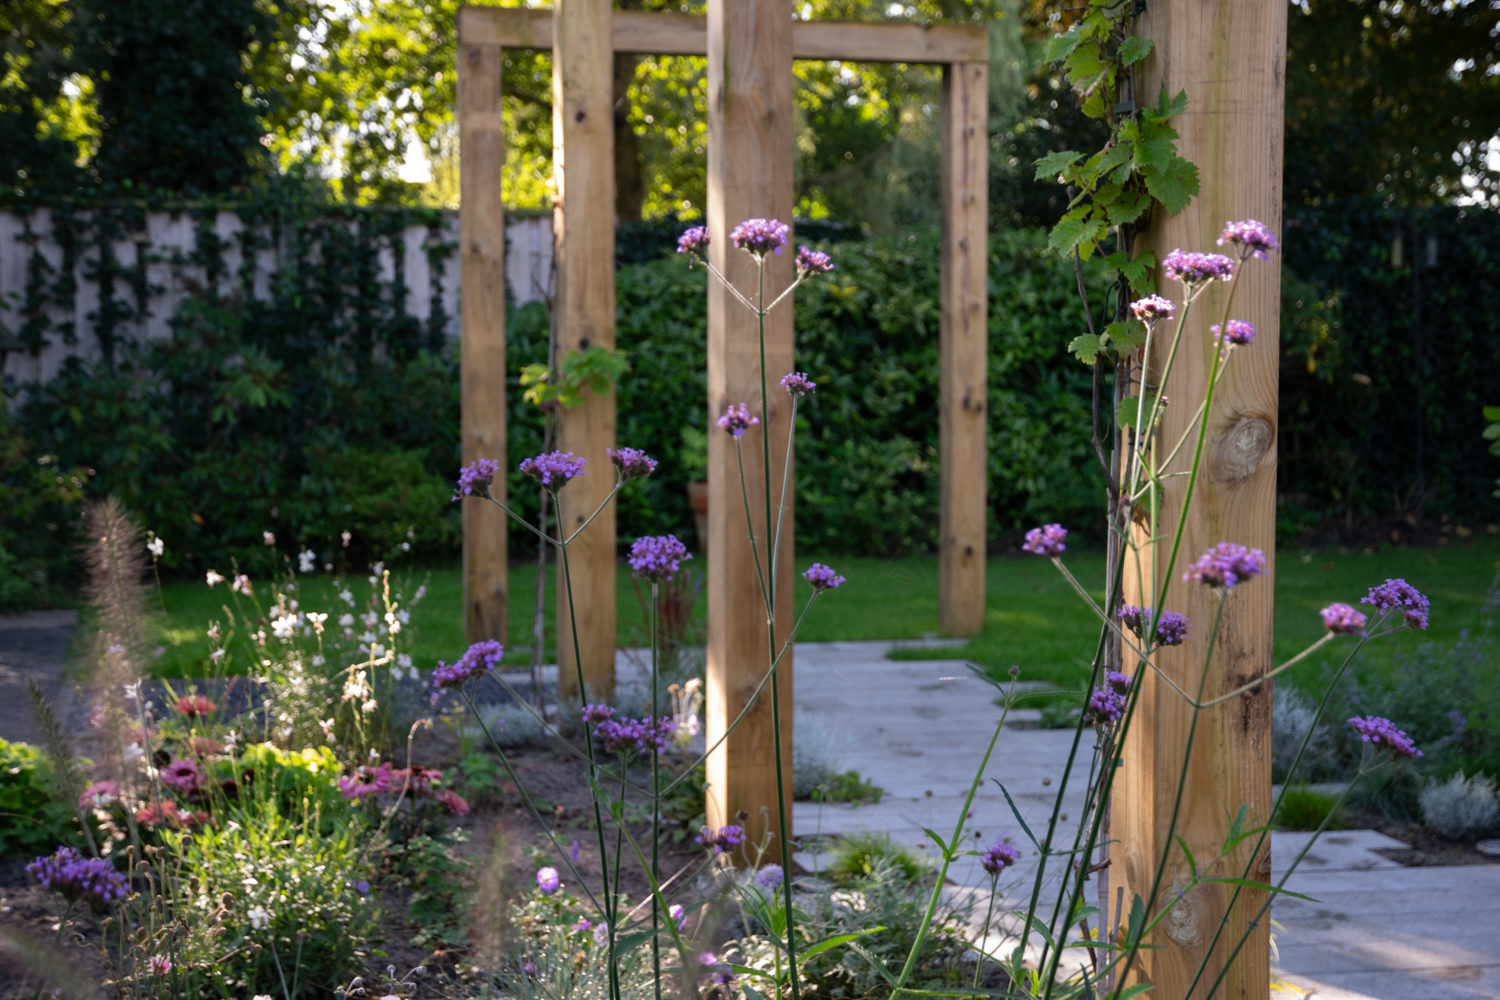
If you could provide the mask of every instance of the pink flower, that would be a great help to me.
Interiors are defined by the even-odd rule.
[[[200,790],[205,780],[205,776],[197,761],[178,758],[173,760],[165,767],[160,770],[159,774],[162,784],[184,795],[192,795]]]
[[[88,811],[99,809],[108,809],[119,800],[120,794],[119,786],[113,781],[106,780],[91,783],[85,787],[79,798],[79,808]]]
[[[388,762],[383,762],[376,768],[358,767],[353,776],[344,776],[339,779],[340,794],[347,800],[362,800],[376,797],[389,791],[392,784],[392,768]]]
[[[208,715],[216,710],[216,706],[210,699],[203,695],[186,695],[178,698],[174,706],[177,712],[190,717],[199,717]]]

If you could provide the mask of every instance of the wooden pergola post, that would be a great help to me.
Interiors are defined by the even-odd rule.
[[[988,63],[964,62],[944,66],[942,113],[942,232],[940,346],[940,625],[948,633],[970,635],[983,629],[986,601],[986,555],[988,275]]]
[[[766,319],[764,374],[761,370],[756,318],[712,279],[708,285],[708,408],[713,421],[731,404],[747,403],[758,414],[762,374],[770,388],[760,423],[739,439],[751,504],[747,526],[734,438],[710,425],[706,738],[711,746],[738,715],[767,669],[770,651],[765,612],[747,534],[751,526],[763,551],[768,532],[763,498],[762,434],[770,434],[773,476],[779,475],[786,457],[790,399],[776,382],[794,366],[793,309],[780,308]],[[757,269],[748,254],[733,248],[728,237],[733,226],[750,217],[792,219],[794,134],[792,0],[710,0],[708,11],[708,225],[712,238],[708,256],[716,268],[753,299]],[[747,836],[752,843],[778,828],[778,809],[791,809],[792,659],[789,653],[778,668],[787,801],[777,803],[770,688],[707,763],[707,820],[712,827],[731,823],[743,809]],[[778,639],[784,639],[792,619],[794,511],[786,512],[775,585]],[[768,302],[795,279],[791,251],[767,259],[765,281]]]
[[[611,0],[556,0],[553,11],[553,122],[556,205],[554,214],[557,362],[592,346],[615,347],[614,149],[612,111],[613,61]],[[613,698],[616,637],[616,505],[611,503],[569,547],[568,557],[582,665],[588,691],[579,695],[585,702]],[[587,391],[577,408],[558,411],[559,448],[587,459],[588,474],[573,481],[559,493],[559,526],[564,533],[576,530],[608,495],[615,477],[607,451],[615,445],[615,395]],[[559,560],[557,632],[560,691],[565,695],[578,695],[567,589]]]
[[[1138,93],[1186,90],[1190,107],[1173,124],[1181,134],[1180,152],[1199,168],[1202,192],[1181,215],[1158,221],[1147,242],[1159,259],[1174,248],[1210,251],[1226,221],[1254,217],[1280,232],[1286,7],[1254,0],[1229,0],[1210,6],[1187,0],[1161,0],[1148,6],[1139,33],[1157,44]],[[1197,691],[1217,600],[1206,587],[1181,581],[1182,568],[1214,543],[1227,541],[1262,549],[1274,571],[1279,333],[1280,257],[1246,263],[1236,292],[1232,317],[1255,323],[1255,345],[1238,349],[1214,399],[1203,466],[1184,535],[1181,558],[1170,579],[1166,607],[1193,619],[1192,640],[1161,652],[1159,662],[1186,691]],[[1270,821],[1271,683],[1252,692],[1205,712],[1200,719],[1177,829],[1200,863],[1216,855],[1242,803],[1252,825]],[[1192,711],[1177,694],[1148,674],[1125,751],[1113,812],[1115,834],[1122,840],[1112,877],[1124,879],[1127,905],[1132,893],[1147,894],[1164,849]],[[1233,892],[1231,886],[1202,884],[1187,894],[1137,960],[1136,981],[1155,983],[1157,996],[1183,997]],[[1231,591],[1206,685],[1209,698],[1263,675],[1273,666],[1273,572]],[[1173,401],[1160,432],[1163,441],[1176,441],[1186,429],[1204,389],[1214,349],[1208,325],[1219,322],[1227,286],[1218,283],[1193,308],[1183,346],[1164,391]],[[1265,1000],[1269,989],[1269,925],[1263,918],[1228,972],[1218,996],[1231,1000]],[[1202,997],[1268,893],[1254,889],[1242,893],[1194,997]],[[1269,848],[1252,860],[1253,837],[1211,874],[1239,877],[1251,861],[1251,878],[1270,880]],[[1173,847],[1157,906],[1185,884],[1186,859]],[[1181,510],[1186,478],[1168,480],[1161,523],[1173,524]],[[1147,548],[1141,571],[1148,581],[1164,575],[1169,541]],[[1134,566],[1126,565],[1126,600],[1142,605]],[[1185,472],[1192,462],[1188,453],[1168,471]]]
[[[461,291],[461,452],[464,465],[481,458],[498,459],[502,470],[491,487],[496,497],[505,500],[506,443],[505,236],[500,182],[505,156],[501,99],[501,46],[469,38],[465,16],[460,16],[458,55],[458,115],[462,153],[460,233]],[[468,642],[506,639],[508,582],[507,563],[508,522],[505,514],[488,503],[462,504],[465,636]]]

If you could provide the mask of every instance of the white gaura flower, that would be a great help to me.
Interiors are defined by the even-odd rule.
[[[149,553],[156,559],[161,558],[164,552],[164,541],[153,533],[146,546]]]
[[[210,655],[210,660],[216,662],[222,659],[226,654],[226,650],[223,648],[217,648]]]
[[[269,531],[263,531],[263,540],[265,545],[270,546],[275,546],[275,536],[273,532]]]
[[[247,912],[247,916],[251,923],[253,929],[260,930],[266,928],[269,924],[272,918],[272,914],[262,906],[258,904]]]
[[[316,553],[310,549],[302,551],[299,555],[299,573],[313,573],[316,568]]]
[[[317,634],[322,634],[324,627],[324,623],[329,617],[327,613],[308,612],[306,618]]]
[[[213,570],[208,570],[206,574],[206,581],[208,586],[212,587],[225,580],[224,576]]]
[[[253,590],[250,579],[246,574],[237,574],[234,579],[231,585],[231,590],[248,596],[252,596]]]
[[[350,627],[355,623],[355,619],[353,615],[345,612],[338,620],[338,624],[343,627]]]
[[[273,632],[276,638],[286,640],[291,639],[294,635],[296,624],[296,619],[289,617],[282,617],[275,619],[272,623]]]

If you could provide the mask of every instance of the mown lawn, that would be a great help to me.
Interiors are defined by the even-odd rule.
[[[1282,550],[1277,559],[1276,653],[1278,662],[1294,654],[1322,634],[1317,610],[1335,599],[1355,604],[1369,586],[1390,577],[1404,577],[1432,598],[1432,627],[1424,636],[1403,633],[1370,646],[1362,670],[1390,671],[1394,652],[1427,641],[1451,646],[1463,631],[1479,626],[1481,606],[1500,565],[1500,537],[1480,534],[1468,541],[1434,549],[1388,548],[1371,554]],[[1046,559],[1004,558],[989,561],[986,628],[958,653],[999,672],[1015,664],[1026,678],[1071,684],[1085,672],[1097,640],[1096,621]],[[848,577],[849,584],[820,598],[798,637],[805,640],[916,639],[939,634],[936,557],[827,560]],[[423,600],[412,609],[416,663],[424,669],[462,653],[461,578],[456,564],[396,570],[392,586],[406,602],[421,583],[428,589]],[[167,583],[162,594],[167,613],[156,620],[162,654],[156,670],[167,677],[201,675],[208,645],[204,632],[209,620],[226,620],[227,591],[194,581]],[[534,596],[535,566],[517,565],[511,571],[510,645],[515,662],[526,661]],[[643,645],[642,608],[629,574],[619,569],[619,640],[622,645]],[[304,609],[341,611],[334,577],[314,576],[302,579],[298,596]],[[1064,562],[1089,589],[1102,596],[1103,554],[1086,551],[1068,554]],[[1310,682],[1322,671],[1324,661],[1315,659],[1292,672]],[[345,580],[362,604],[371,587],[365,577]],[[553,573],[548,569],[548,646],[553,635]],[[898,656],[955,656],[904,648]],[[798,609],[810,590],[798,579]],[[705,602],[701,594],[695,612],[702,619]],[[689,564],[701,572],[702,560]]]

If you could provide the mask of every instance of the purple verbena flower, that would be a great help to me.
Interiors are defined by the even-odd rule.
[[[687,915],[684,907],[680,904],[672,904],[668,910],[668,917],[675,923],[676,927],[679,932],[683,930],[687,921]]]
[[[688,228],[678,239],[677,253],[698,254],[706,251],[710,243],[710,237],[709,228],[702,226]]]
[[[797,270],[804,274],[814,274],[827,273],[835,268],[828,254],[813,250],[805,246],[799,246],[795,261]]]
[[[639,449],[628,447],[617,449],[607,449],[607,453],[623,481],[650,476],[657,468],[658,462]]]
[[[798,372],[792,372],[780,378],[780,384],[793,398],[799,398],[815,389],[816,384],[810,380],[806,373]]]
[[[1157,622],[1156,632],[1158,640],[1162,645],[1171,646],[1179,645],[1186,641],[1191,623],[1189,619],[1178,613],[1170,611],[1164,611]],[[1154,609],[1148,608],[1143,609],[1133,605],[1126,605],[1117,610],[1117,615],[1125,626],[1137,635],[1141,636],[1146,623],[1153,615]]]
[[[735,404],[730,404],[727,408],[725,414],[717,420],[717,424],[720,428],[727,431],[736,438],[741,437],[749,427],[760,424],[760,419],[752,415],[744,403],[739,403],[737,409]]]
[[[1349,605],[1342,603],[1333,603],[1320,611],[1325,627],[1331,632],[1339,634],[1363,635],[1367,620],[1367,616]]]
[[[767,253],[773,252],[778,255],[787,244],[791,228],[775,219],[764,219],[756,218],[746,220],[734,228],[730,235],[732,243],[739,249],[745,250],[753,255],[762,257]]]
[[[499,666],[504,654],[504,647],[499,641],[485,640],[470,646],[456,663],[449,665],[440,660],[431,678],[434,690],[459,687],[469,681],[481,677]]]
[[[670,746],[672,734],[675,730],[675,720],[667,715],[658,719],[607,719],[596,726],[594,734],[606,752],[619,755],[665,751]]]
[[[1363,741],[1373,744],[1376,748],[1388,750],[1395,758],[1413,758],[1422,756],[1412,740],[1389,720],[1381,717],[1369,716],[1363,718],[1355,717],[1346,721],[1358,733]]]
[[[680,567],[680,563],[692,558],[685,545],[673,535],[639,537],[632,545],[628,560],[633,574],[653,581],[670,580]]]
[[[548,489],[557,490],[573,478],[586,473],[586,460],[578,457],[571,452],[554,451],[528,458],[520,463],[519,469],[522,473],[535,479]]]
[[[1066,550],[1065,540],[1069,532],[1059,524],[1054,523],[1026,531],[1025,542],[1022,547],[1024,551],[1044,556],[1057,556]]]
[[[1125,699],[1110,687],[1093,690],[1084,710],[1084,715],[1089,724],[1100,727],[1111,725],[1121,717],[1125,707]]]
[[[1164,272],[1168,278],[1180,281],[1189,286],[1214,280],[1227,280],[1233,276],[1236,265],[1233,259],[1224,255],[1188,252],[1175,248],[1163,261]]]
[[[815,562],[802,573],[802,578],[812,585],[815,592],[821,592],[837,588],[846,582],[846,578],[824,564]]]
[[[1239,583],[1266,573],[1266,561],[1263,551],[1256,549],[1250,549],[1234,543],[1222,542],[1210,548],[1183,576],[1183,580],[1198,580],[1209,586],[1231,589]]]
[[[715,854],[736,849],[744,842],[745,836],[743,827],[735,824],[728,824],[716,830],[705,826],[695,838],[695,843],[707,848],[712,848]]]
[[[602,921],[593,927],[592,934],[596,946],[603,947],[608,946],[610,939],[610,924],[606,921]]]
[[[615,709],[604,705],[590,704],[583,708],[582,715],[583,721],[588,724],[595,724],[610,719],[615,713]]]
[[[1105,673],[1105,682],[1109,687],[1117,692],[1122,694],[1128,691],[1133,682],[1132,676],[1116,671],[1110,670]]]
[[[487,491],[494,478],[500,473],[499,461],[481,458],[461,469],[453,499],[457,500],[462,496],[470,495],[476,491]]]
[[[1247,345],[1253,342],[1257,331],[1251,322],[1236,320],[1229,320],[1225,325],[1225,332],[1221,332],[1221,327],[1216,324],[1210,328],[1215,337],[1216,342],[1226,342],[1231,345]]]
[[[1366,597],[1361,599],[1361,603],[1372,605],[1381,612],[1400,609],[1408,627],[1416,629],[1426,629],[1428,624],[1429,599],[1403,579],[1394,578],[1370,589]]]
[[[1171,300],[1159,295],[1150,295],[1131,303],[1129,307],[1136,319],[1149,325],[1164,319],[1170,319],[1174,314],[1177,305]]]
[[[552,867],[542,867],[536,871],[536,879],[539,890],[544,894],[549,895],[561,887],[561,879],[556,869]]]
[[[768,890],[774,889],[780,884],[784,877],[784,871],[781,866],[773,863],[763,866],[756,874],[754,880],[760,886]]]
[[[1264,260],[1268,252],[1279,250],[1279,243],[1276,236],[1263,224],[1255,220],[1248,219],[1236,222],[1228,222],[1217,241],[1217,245],[1233,244],[1242,248],[1242,258],[1252,255],[1255,259]]]
[[[984,870],[993,877],[1020,861],[1020,851],[1006,840],[1002,839],[984,850],[980,854],[980,863]]]
[[[85,857],[72,847],[60,847],[53,855],[37,858],[26,866],[26,871],[40,883],[42,887],[74,902],[83,901],[94,907],[102,907],[111,902],[124,899],[129,891],[128,881],[107,860]]]

